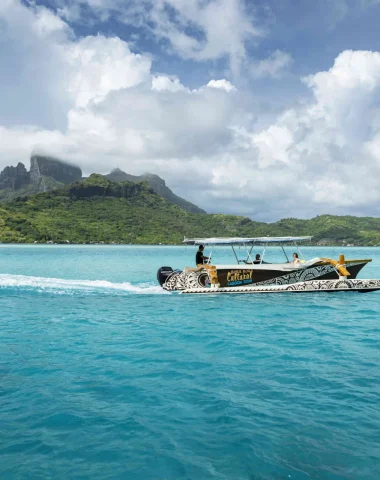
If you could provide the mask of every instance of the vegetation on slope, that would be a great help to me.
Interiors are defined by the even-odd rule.
[[[175,204],[191,213],[206,213],[205,211],[188,201],[174,194],[166,185],[165,181],[157,175],[148,173],[138,176],[128,174],[117,168],[113,170],[110,174],[104,176],[114,182],[122,182],[127,181],[136,183],[147,182],[154,191],[164,198],[165,198],[170,202]]]
[[[0,242],[30,243],[34,242],[75,243],[143,243],[147,244],[168,243],[180,243],[185,236],[242,236],[313,235],[313,243],[323,242],[329,244],[380,245],[380,219],[373,218],[343,217],[325,215],[309,220],[286,219],[270,224],[256,222],[244,217],[216,214],[196,214],[188,212],[162,198],[151,189],[147,183],[112,182],[99,175],[93,175],[87,179],[53,191],[16,199],[0,208]]]
[[[0,203],[7,203],[12,201],[19,197],[28,195],[32,195],[43,191],[47,191],[58,188],[62,188],[64,185],[63,183],[59,182],[53,178],[48,176],[42,176],[40,184],[35,184],[31,183],[20,188],[16,190],[9,188],[0,189]]]

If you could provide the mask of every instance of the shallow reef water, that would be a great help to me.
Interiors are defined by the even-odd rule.
[[[0,479],[76,478],[80,479],[193,480],[213,479],[234,480],[374,480],[380,478],[380,293],[343,293],[193,296],[164,292],[156,283],[156,271],[162,264],[180,268],[194,263],[194,247],[140,246],[0,246]],[[373,262],[363,269],[360,278],[380,278],[380,248],[325,248],[307,247],[303,249],[304,257],[326,256],[336,258],[343,252],[347,258],[373,258]],[[213,258],[217,263],[231,260],[228,248],[214,249]],[[280,260],[280,251],[268,249],[268,259]]]

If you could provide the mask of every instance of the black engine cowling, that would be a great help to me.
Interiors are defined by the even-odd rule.
[[[162,266],[157,272],[157,279],[161,287],[165,282],[166,280],[174,271],[171,267],[166,266]]]

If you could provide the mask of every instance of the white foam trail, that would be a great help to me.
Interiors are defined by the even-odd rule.
[[[101,290],[109,290],[121,292],[127,292],[137,294],[161,294],[170,293],[163,290],[159,285],[153,285],[149,283],[134,285],[128,282],[118,283],[114,283],[103,280],[71,280],[56,278],[37,277],[31,276],[4,274],[0,274],[0,288],[25,288],[36,289],[40,291],[53,291],[61,293],[77,291],[88,292],[93,292]]]

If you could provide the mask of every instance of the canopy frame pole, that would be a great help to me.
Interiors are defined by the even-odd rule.
[[[239,266],[239,261],[237,256],[233,245],[231,245],[233,252],[234,252],[237,263]]]
[[[281,247],[288,263],[289,263],[289,260],[283,245],[281,245]]]
[[[206,263],[206,264],[210,264],[211,258],[213,252],[214,246],[211,246],[210,254],[208,255],[208,259]]]
[[[264,245],[264,249],[262,255],[260,264],[262,264],[264,259],[265,254],[268,243],[265,243]]]
[[[305,259],[305,258],[301,251],[300,250],[297,243],[295,241],[293,242],[299,254],[302,258],[304,261]]]
[[[244,244],[244,245],[246,249],[247,254],[248,254],[246,263],[247,262],[248,262],[249,259],[253,265],[253,261],[250,254],[251,254],[253,247],[253,245],[252,245],[250,250],[249,251],[246,245],[247,244]]]

